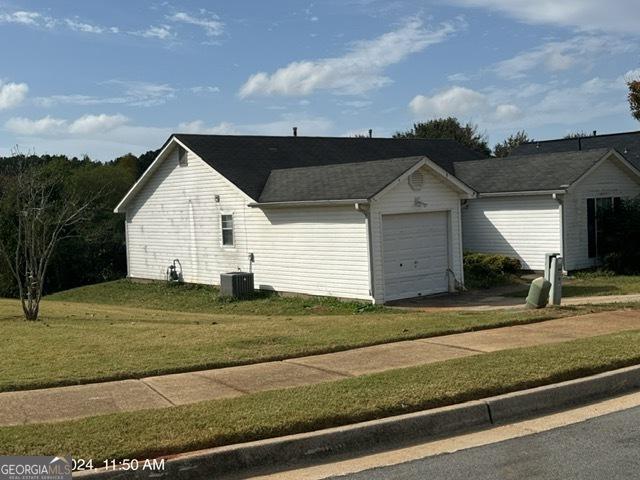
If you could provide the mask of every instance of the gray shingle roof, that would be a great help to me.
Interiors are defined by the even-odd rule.
[[[595,149],[575,152],[562,152],[533,155],[513,156],[464,162],[456,162],[454,166],[457,177],[479,193],[515,192],[560,190],[565,188],[576,180],[607,153],[611,149]]]
[[[360,199],[369,199],[423,159],[425,157],[404,157],[404,158],[380,160],[375,161],[273,170],[270,175],[259,199],[260,203],[275,202],[327,200]]]
[[[637,168],[640,169],[640,131],[636,131],[583,137],[579,139],[562,139],[532,142],[521,145],[512,152],[513,155],[524,155],[572,151],[596,149],[606,148],[611,149],[615,149]]]
[[[283,137],[174,134],[174,136],[210,165],[253,199],[258,199],[272,170],[352,163],[403,157],[426,156],[448,172],[453,173],[453,163],[457,161],[476,160],[484,156],[452,140],[399,139],[389,138],[311,137]]]

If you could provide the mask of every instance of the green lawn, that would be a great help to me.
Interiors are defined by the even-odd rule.
[[[294,296],[284,297],[268,292],[258,292],[253,299],[240,301],[220,296],[217,287],[191,284],[170,284],[163,282],[142,283],[125,280],[119,280],[69,290],[48,296],[46,300],[101,304],[198,313],[214,313],[260,315],[344,315],[363,312],[387,312],[392,310],[383,307],[355,301],[343,301],[327,297],[308,297]]]
[[[598,273],[578,273],[572,277],[563,281],[562,293],[564,297],[601,296],[608,295],[640,294],[640,276],[609,275]],[[506,295],[507,296],[522,298],[526,297],[528,290],[525,289]]]
[[[106,458],[144,458],[318,429],[442,406],[574,378],[640,363],[640,331],[634,331],[530,348],[503,351],[310,386],[264,392],[233,399],[210,401],[188,406],[108,415],[58,423],[0,428],[0,452],[17,455],[67,454],[100,462]]]
[[[304,311],[297,315],[208,314],[146,309],[126,306],[130,302],[168,308],[188,303],[189,298],[181,289],[171,290],[159,298],[156,285],[138,285],[130,300],[123,298],[119,305],[80,303],[44,300],[42,304],[41,322],[27,322],[22,319],[18,301],[0,298],[0,326],[2,330],[3,358],[0,364],[0,391],[16,390],[129,378],[228,366],[343,350],[356,347],[409,339],[532,322],[619,307],[567,307],[538,310],[422,313],[388,309],[364,313],[314,314]],[[204,308],[197,293],[191,309]],[[86,299],[93,298],[77,289],[73,295]],[[301,304],[303,300],[287,300],[287,305]],[[70,293],[56,295],[59,299]],[[310,301],[311,309],[317,305]]]

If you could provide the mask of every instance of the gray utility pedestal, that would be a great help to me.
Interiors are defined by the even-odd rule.
[[[551,283],[550,294],[550,305],[561,305],[562,288],[563,266],[563,257],[558,253],[547,253],[545,256],[545,267],[544,278]]]

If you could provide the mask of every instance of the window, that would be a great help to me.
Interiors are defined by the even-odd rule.
[[[234,246],[233,231],[233,215],[221,215],[222,242],[222,246]]]
[[[602,225],[603,223],[602,218],[610,211],[620,207],[621,201],[621,197],[603,197],[599,198],[587,198],[587,221],[588,243],[588,257],[593,259],[604,253],[599,251],[598,244],[602,242],[604,231]]]
[[[180,167],[185,167],[189,164],[188,163],[187,151],[183,148],[179,146],[178,149],[178,163]]]

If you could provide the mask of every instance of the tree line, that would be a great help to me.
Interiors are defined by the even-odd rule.
[[[25,298],[37,293],[38,287],[31,292],[39,266],[30,265],[38,255],[34,255],[33,249],[45,252],[52,235],[57,235],[55,247],[46,261],[46,274],[40,287],[45,294],[89,284],[121,278],[126,275],[126,251],[122,216],[113,213],[113,208],[155,158],[157,151],[150,151],[138,156],[129,154],[105,163],[92,160],[88,157],[81,158],[53,155],[14,154],[0,159],[0,254],[5,253],[0,260],[0,297],[19,297],[21,287]],[[62,222],[63,231],[55,232],[56,222]],[[16,281],[16,272],[22,280],[22,284]],[[31,238],[27,243],[25,236]]]

